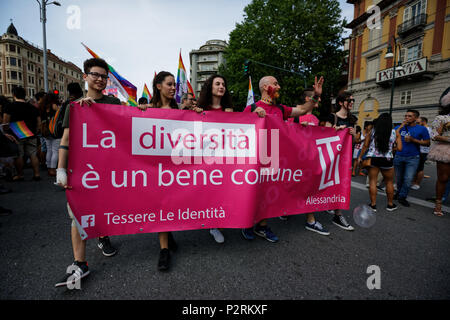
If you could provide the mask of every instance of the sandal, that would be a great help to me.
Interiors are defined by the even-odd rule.
[[[442,201],[440,200],[436,200],[436,204],[433,214],[437,216],[442,216],[444,215],[442,211]]]

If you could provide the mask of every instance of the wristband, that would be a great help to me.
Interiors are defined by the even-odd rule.
[[[315,96],[311,97],[311,99],[314,103],[318,103],[319,101],[320,96],[318,95],[313,95]]]
[[[69,147],[67,146],[59,146],[59,149],[69,150]]]

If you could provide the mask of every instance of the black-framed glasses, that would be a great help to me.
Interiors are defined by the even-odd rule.
[[[110,77],[107,75],[94,72],[89,72],[88,75],[91,75],[94,80],[96,80],[100,78],[103,80],[106,80]]]

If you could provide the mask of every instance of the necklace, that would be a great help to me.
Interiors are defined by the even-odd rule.
[[[272,99],[262,98],[261,101],[265,102],[267,104],[272,105],[273,103]]]

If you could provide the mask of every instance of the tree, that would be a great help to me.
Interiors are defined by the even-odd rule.
[[[331,104],[329,97],[336,94],[340,90],[339,82],[343,58],[342,43],[342,38],[344,23],[340,18],[341,11],[337,0],[254,0],[244,10],[244,22],[236,24],[236,28],[230,33],[229,45],[225,52],[226,64],[220,67],[220,71],[227,79],[230,91],[234,92],[235,104],[241,108],[245,106],[248,90],[248,78],[244,73],[244,61],[249,58],[252,62],[250,68],[255,95],[259,92],[258,85],[259,79],[266,75],[274,75],[278,80],[282,88],[280,102],[292,106],[297,103],[306,81],[308,87],[313,85],[315,75],[323,75],[325,79],[323,102],[323,108],[328,109]],[[302,74],[303,76],[260,65],[256,62],[263,63]]]

